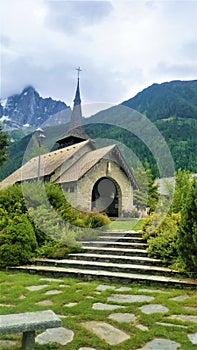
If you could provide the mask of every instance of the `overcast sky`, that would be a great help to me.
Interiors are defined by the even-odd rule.
[[[1,98],[20,92],[26,85],[33,85],[42,97],[50,96],[55,99],[62,100],[71,106],[76,84],[76,67],[81,66],[81,93],[84,104],[91,103],[119,103],[133,96],[144,88],[155,82],[159,83],[174,80],[188,80],[197,79],[197,1],[168,0],[143,0],[81,1],[36,0],[0,0],[1,12]]]

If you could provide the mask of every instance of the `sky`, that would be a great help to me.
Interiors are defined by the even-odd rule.
[[[190,80],[197,79],[197,1],[183,0],[141,0],[83,1],[35,0],[0,0],[1,13],[0,17],[1,27],[0,33],[1,39],[1,98],[5,98],[15,93],[19,93],[28,85],[34,86],[41,96],[63,101],[68,105],[72,105],[76,85],[77,73],[76,68],[80,66],[82,70],[80,77],[81,95],[84,104],[117,104],[132,97],[145,88],[155,83],[160,83],[173,80]]]

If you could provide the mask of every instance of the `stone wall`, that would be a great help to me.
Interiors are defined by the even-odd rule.
[[[103,159],[98,163],[85,175],[77,182],[74,192],[69,192],[69,199],[71,203],[74,207],[79,208],[85,210],[91,210],[92,194],[93,188],[96,182],[102,177],[106,177],[112,180],[116,185],[118,189],[119,199],[119,216],[121,215],[122,211],[128,208],[133,208],[133,189],[131,184],[127,176],[117,163],[114,162],[107,159]]]

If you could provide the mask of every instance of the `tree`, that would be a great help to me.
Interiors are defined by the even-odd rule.
[[[9,141],[7,132],[3,132],[2,130],[2,126],[0,123],[0,165],[7,159],[8,155],[7,148],[9,144]]]
[[[196,177],[193,181],[186,198],[185,197],[185,202],[181,212],[181,218],[180,227],[178,233],[178,249],[181,260],[184,262],[186,269],[193,272],[197,272],[197,181]]]
[[[173,197],[172,204],[170,210],[171,213],[177,213],[181,211],[185,204],[185,200],[190,189],[191,185],[191,176],[190,172],[183,170],[180,169],[176,172],[175,177],[175,189]]]
[[[151,171],[149,168],[145,170],[141,164],[139,161],[136,169],[133,169],[133,173],[139,187],[139,190],[134,190],[133,201],[135,206],[142,210],[146,208],[147,207],[149,207],[151,212],[155,210],[158,200],[159,196],[158,189],[158,185],[155,185],[154,182]]]

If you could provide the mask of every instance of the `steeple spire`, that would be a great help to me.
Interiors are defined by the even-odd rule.
[[[79,80],[80,72],[82,71],[79,66],[76,70],[78,71],[78,76],[77,87],[75,96],[74,101],[74,106],[79,105],[81,104],[80,91],[79,84]]]
[[[57,141],[60,145],[60,148],[65,147],[69,145],[84,141],[85,140],[89,139],[88,135],[84,132],[83,127],[83,122],[81,106],[80,88],[79,84],[81,68],[79,67],[75,70],[77,70],[77,86],[74,101],[73,108],[69,125],[69,127],[68,131],[63,138]]]

